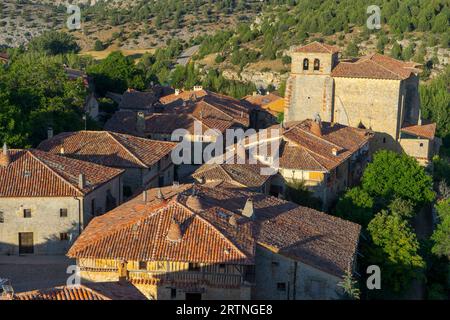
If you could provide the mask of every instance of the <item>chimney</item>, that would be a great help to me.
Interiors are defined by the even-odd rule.
[[[255,91],[253,91],[252,94],[252,96],[257,96],[257,92]]]
[[[60,149],[60,154],[63,155],[65,154],[65,149],[66,148],[62,147]]]
[[[143,202],[146,203],[147,203],[148,198],[147,193],[147,192],[145,189],[143,192]]]
[[[316,114],[315,118],[311,123],[310,132],[315,135],[321,137],[322,135],[322,128],[320,116],[319,114]]]
[[[249,218],[254,219],[255,217],[253,202],[251,198],[248,198],[246,203],[242,212],[242,216],[243,215]]]
[[[165,201],[165,200],[164,196],[160,187],[159,189],[158,187],[157,192],[156,198],[161,201]]]
[[[136,131],[141,134],[144,134],[145,132],[146,127],[145,120],[145,113],[143,112],[137,112],[136,127]]]
[[[237,225],[237,220],[235,216],[233,214],[229,219],[229,224],[232,226],[236,227]]]
[[[53,129],[50,125],[47,130],[47,135],[48,139],[54,138],[53,137]]]
[[[175,89],[175,94],[177,97],[180,93],[180,89]]]
[[[182,240],[182,233],[181,228],[179,224],[173,217],[171,223],[167,236],[167,240],[174,242],[178,242]]]
[[[333,156],[337,156],[338,155],[338,151],[336,147],[335,149],[333,146],[332,151]]]
[[[86,186],[86,184],[85,175],[82,173],[79,174],[78,185],[79,189],[83,190]]]
[[[3,150],[1,154],[0,155],[0,167],[7,167],[9,166],[11,162],[10,153],[8,148],[6,144],[7,143],[4,143],[3,148]]]

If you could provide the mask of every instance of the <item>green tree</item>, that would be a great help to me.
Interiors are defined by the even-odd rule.
[[[389,55],[395,59],[401,59],[402,57],[402,47],[398,42],[394,42],[393,46],[391,50],[391,54]]]
[[[94,50],[96,51],[100,51],[104,50],[104,46],[102,42],[100,40],[96,40],[94,44]]]
[[[354,280],[352,275],[351,273],[347,271],[343,278],[341,282],[338,283],[338,286],[342,288],[343,292],[343,298],[345,299],[356,300],[360,299],[360,291],[358,287],[358,282]]]
[[[439,202],[436,206],[437,214],[438,212],[439,222],[431,238],[434,242],[432,252],[438,256],[444,256],[450,259],[450,199],[446,199]]]
[[[383,210],[375,216],[369,224],[367,229],[375,246],[370,251],[369,258],[370,262],[379,266],[382,272],[382,286],[395,293],[399,293],[408,288],[412,280],[420,275],[425,266],[425,263],[419,253],[419,243],[414,232],[410,228],[407,222],[397,214],[392,214],[387,211]]]
[[[50,31],[45,31],[41,36],[33,38],[30,42],[28,46],[29,50],[34,51],[41,52],[45,53],[49,55],[53,55],[69,53],[77,53],[80,49],[73,36],[69,34],[64,32]]]
[[[354,187],[356,188],[349,189],[344,195],[340,197],[336,206],[336,215],[344,219],[352,221],[362,225],[363,226],[367,226],[367,225],[373,217],[374,203],[374,199],[370,196],[368,192],[359,187]]]
[[[353,40],[352,42],[350,42],[346,49],[345,54],[346,56],[351,57],[357,57],[359,54],[359,49],[357,45]]]
[[[415,205],[428,203],[434,200],[435,195],[432,189],[432,179],[418,163],[415,159],[405,154],[399,154],[395,152],[386,150],[382,150],[377,152],[374,156],[373,162],[368,165],[363,175],[362,182],[362,188],[372,196],[384,199],[388,201],[395,197],[398,197],[403,199],[412,201]]]

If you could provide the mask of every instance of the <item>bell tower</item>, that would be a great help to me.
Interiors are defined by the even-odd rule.
[[[292,60],[291,67],[291,73],[286,85],[285,104],[285,122],[300,121],[307,119],[313,119],[317,113],[325,121],[332,122],[334,99],[334,82],[331,76],[331,72],[338,62],[338,57],[339,49],[336,47],[317,42],[313,42],[307,45],[299,47],[291,47],[290,54]]]

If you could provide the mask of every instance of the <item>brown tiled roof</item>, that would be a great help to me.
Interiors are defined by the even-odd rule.
[[[152,109],[154,103],[158,100],[154,92],[144,92],[133,90],[127,90],[122,96],[119,106],[120,109],[141,110]]]
[[[294,52],[319,53],[336,53],[340,51],[339,47],[338,47],[315,41],[306,45],[294,48]]]
[[[227,216],[232,214],[225,211],[221,212],[212,208],[207,214],[196,213],[187,207],[186,203],[188,194],[180,194],[170,201],[161,203],[152,202],[145,204],[141,195],[137,197],[103,216],[93,219],[68,252],[68,256],[102,259],[122,259],[138,261],[178,261],[202,263],[229,263],[248,264],[253,263],[255,245],[251,235],[251,224],[243,224],[236,229],[228,224],[228,220],[221,218],[222,213]],[[174,219],[180,225],[182,232],[182,237],[180,241],[171,241],[167,236],[171,225]]]
[[[177,95],[174,94],[163,97],[159,100],[163,103],[162,112],[165,113],[187,113],[191,114],[197,118],[213,118],[225,121],[238,123],[245,127],[249,127],[250,118],[249,114],[252,108],[248,104],[234,98],[204,90],[200,90],[198,91],[185,91],[181,92]]]
[[[145,300],[145,298],[131,283],[119,282],[108,282],[104,283],[85,283],[81,285],[69,287],[70,286],[63,286],[40,290],[18,293],[14,295],[13,300]]]
[[[342,61],[335,67],[331,73],[332,77],[366,78],[396,80],[403,80],[409,78],[413,73],[420,72],[409,63],[406,63],[381,54],[374,54],[355,60],[357,61]]]
[[[11,158],[11,162],[9,166],[5,167],[0,167],[0,197],[46,197],[69,196],[78,196],[87,194],[112,179],[123,173],[123,170],[110,168],[87,162],[68,158],[37,150],[32,149],[30,150],[9,150]],[[79,189],[78,183],[80,174],[84,174],[86,183],[84,189]]]
[[[236,183],[239,185],[254,189],[261,188],[271,176],[265,175],[261,175],[261,168],[264,166],[260,164],[229,164],[223,163],[225,164],[204,164],[192,174],[192,177],[199,181],[203,179],[208,182],[215,181],[224,181],[232,183]]]
[[[332,125],[327,122],[322,122],[322,135],[319,137],[311,132],[311,128],[312,120],[306,120],[290,126],[283,132],[283,137],[286,142],[281,148],[280,153],[280,167],[285,168],[306,170],[329,171],[336,167],[347,159],[369,141],[372,135],[368,130],[350,127],[339,124]],[[333,155],[333,149],[336,149],[338,155]]]
[[[430,139],[430,140],[434,139],[436,130],[436,123],[429,123],[431,124],[417,125],[408,125],[404,126],[401,130],[402,132],[416,136],[423,138]]]
[[[360,228],[357,224],[276,198],[251,192],[227,183],[215,183],[195,186],[189,185],[161,188],[166,201],[156,199],[157,189],[148,190],[148,202],[144,204],[142,195],[108,213],[93,220],[78,239],[68,253],[69,257],[79,257],[139,260],[169,260],[214,263],[254,263],[254,241],[268,249],[340,277],[346,270],[351,270],[358,243]],[[169,242],[166,237],[173,216],[182,224],[183,237],[180,242]],[[188,208],[187,198],[193,187],[196,191],[203,210],[195,212]],[[242,210],[250,196],[253,200],[256,218],[252,220],[242,215]],[[237,222],[236,227],[228,221],[233,215]]]
[[[250,103],[258,106],[263,107],[268,104],[278,100],[284,100],[284,98],[272,92],[273,93],[265,94],[266,95],[262,94],[248,95],[242,99]]]
[[[38,147],[39,149],[56,154],[60,154],[61,148],[64,148],[64,155],[77,159],[91,162],[106,166],[124,168],[148,168],[165,156],[169,154],[176,145],[175,143],[159,141],[128,135],[105,131],[81,131],[77,132],[68,132],[59,134],[50,139],[43,141]]]

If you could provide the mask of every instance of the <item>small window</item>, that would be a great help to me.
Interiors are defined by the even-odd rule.
[[[314,62],[314,69],[315,71],[319,71],[320,69],[320,61],[319,59],[315,59]]]
[[[280,291],[286,291],[286,283],[282,282],[278,282],[280,283],[277,283],[277,290]]]
[[[423,147],[423,143],[420,143],[420,147]]]
[[[60,211],[60,217],[67,217],[68,215],[68,210],[65,208],[61,208]]]
[[[4,223],[4,214],[1,210],[0,213],[0,223]]]
[[[226,265],[224,264],[219,264],[219,270],[221,271],[225,271],[226,267]]]
[[[189,271],[200,271],[200,264],[196,263],[189,263],[188,268]]]
[[[24,208],[23,213],[24,218],[31,218],[31,209],[25,209]]]
[[[306,57],[303,61],[303,70],[309,70],[309,61]]]
[[[171,299],[175,299],[177,295],[177,293],[176,288],[172,288],[171,287],[170,292]]]
[[[69,237],[68,233],[60,233],[60,240],[63,241],[68,241],[69,239]]]
[[[147,270],[147,262],[145,261],[139,261],[139,267],[138,265],[139,270]]]
[[[383,139],[383,143],[386,143],[386,138],[384,137]]]

